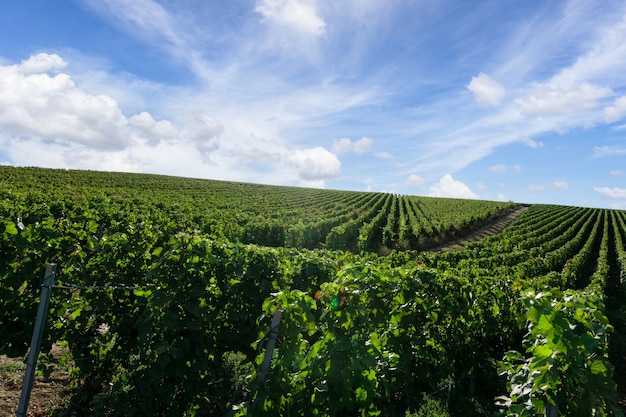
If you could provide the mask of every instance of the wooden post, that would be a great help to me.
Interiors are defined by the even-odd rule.
[[[52,286],[54,282],[54,277],[56,269],[56,264],[47,264],[46,271],[42,283],[42,287],[36,320],[31,341],[29,355],[27,361],[27,365],[22,387],[20,399],[16,416],[19,417],[25,417],[29,401],[35,374],[37,359],[41,345],[42,338],[45,326],[51,294]]]

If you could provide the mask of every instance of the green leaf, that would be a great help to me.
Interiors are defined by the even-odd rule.
[[[368,396],[367,390],[363,389],[362,387],[358,387],[355,392],[356,401],[361,402],[363,402],[367,400],[367,396]]]
[[[18,234],[18,230],[16,226],[16,225],[11,222],[4,221],[3,223],[5,227],[4,226],[4,231],[3,231],[5,235],[16,235]]]
[[[607,368],[604,362],[600,359],[595,359],[591,364],[590,368],[592,373],[597,375],[600,374],[602,375],[607,374]]]
[[[134,291],[133,291],[135,296],[148,298],[149,297],[152,295],[152,291],[150,290],[134,289]]]

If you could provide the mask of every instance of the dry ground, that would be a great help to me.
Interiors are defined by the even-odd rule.
[[[470,234],[454,240],[445,243],[440,246],[431,248],[430,251],[439,252],[447,252],[462,249],[465,244],[473,242],[479,242],[488,237],[499,233],[509,226],[523,214],[529,207],[522,206],[501,217],[498,218],[493,221],[486,224]]]
[[[34,382],[28,408],[28,416],[45,416],[47,411],[60,404],[64,398],[68,397],[68,393],[70,382],[67,371],[57,363],[62,354],[59,346],[54,346],[51,353],[55,361],[50,363],[54,369],[48,378],[37,376]],[[9,358],[4,355],[0,355],[0,417],[12,417],[16,415],[21,393],[21,388],[26,367],[25,362],[22,358]]]

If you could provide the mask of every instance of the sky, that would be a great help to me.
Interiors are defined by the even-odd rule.
[[[626,3],[622,0],[587,1],[501,0],[478,1],[442,0],[177,0],[4,0],[0,17],[0,164],[9,165],[149,173],[281,185],[418,195],[626,209]]]

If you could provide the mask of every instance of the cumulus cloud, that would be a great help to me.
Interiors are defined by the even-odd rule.
[[[609,198],[620,199],[626,199],[626,190],[625,188],[613,187],[614,188],[606,187],[593,187],[594,190],[604,196]]]
[[[429,196],[434,197],[462,198],[467,199],[480,199],[479,195],[471,191],[471,190],[467,185],[460,181],[454,179],[451,174],[446,174],[440,179],[438,183],[430,187],[430,191]]]
[[[324,34],[326,25],[325,21],[319,16],[316,10],[314,1],[308,0],[258,0],[255,7],[255,11],[261,14],[266,20],[287,26],[300,32],[316,36]]]
[[[604,108],[605,118],[605,123],[612,123],[622,119],[626,114],[626,96],[622,96],[614,100],[614,105]]]
[[[49,54],[41,53],[30,57],[28,60],[24,61],[19,66],[19,71],[24,75],[41,74],[51,72],[58,72],[66,67],[67,63],[59,56],[55,54]]]
[[[333,178],[339,176],[341,167],[341,163],[335,154],[322,147],[318,147],[307,149],[299,149],[291,151],[286,157],[287,162],[296,168],[301,179],[307,181],[318,181],[324,179]]]
[[[472,78],[471,82],[465,87],[472,92],[477,103],[482,106],[496,106],[500,104],[506,93],[506,88],[486,74],[481,72],[478,76]]]
[[[143,111],[129,117],[125,116],[114,98],[105,94],[90,94],[79,87],[68,73],[61,72],[68,64],[59,55],[41,53],[31,57],[19,64],[14,65],[0,66],[0,133],[23,141],[32,138],[48,143],[58,143],[67,146],[83,146],[94,151],[109,153],[121,151],[136,145],[138,141],[154,144],[163,139],[179,137],[179,132],[169,120],[155,120],[150,113]]]
[[[425,180],[421,177],[417,175],[413,174],[412,173],[405,181],[405,185],[409,186],[410,187],[419,186],[423,184],[424,184]]]
[[[610,173],[613,176],[621,176],[625,174],[625,172],[621,170],[611,170]]]
[[[48,141],[61,141],[77,143],[104,150],[122,149],[132,142],[127,120],[112,97],[105,95],[91,95],[77,87],[69,75],[58,71],[67,65],[58,55],[41,53],[32,57],[18,65],[0,66],[0,126],[18,136],[35,136]]]
[[[164,139],[178,137],[179,133],[172,123],[166,120],[156,121],[149,113],[144,111],[132,116],[128,120],[128,122],[139,129],[143,134],[145,136],[152,140],[157,139]]]
[[[345,153],[350,152],[354,152],[358,154],[362,154],[366,152],[373,142],[372,138],[363,137],[355,142],[348,138],[342,138],[338,140],[333,140],[332,151],[337,154]]]
[[[529,117],[536,117],[568,114],[596,107],[600,99],[612,96],[614,91],[607,87],[602,87],[588,82],[584,82],[574,86],[569,86],[565,87],[553,84],[544,84],[536,86],[532,93],[526,97],[515,100],[515,103],[521,107]]]
[[[195,146],[200,153],[204,162],[211,162],[210,154],[219,148],[219,137],[223,131],[222,125],[216,120],[205,114],[196,114],[193,119],[188,132],[187,133],[187,137]]]

